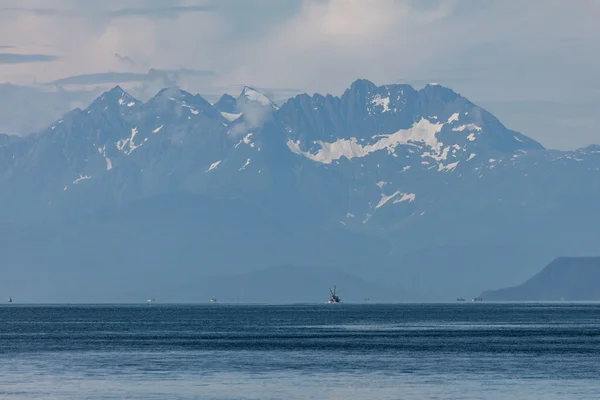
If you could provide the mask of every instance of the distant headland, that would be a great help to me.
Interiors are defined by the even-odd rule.
[[[518,286],[484,292],[481,296],[486,300],[499,301],[600,301],[600,257],[559,257],[530,279]]]

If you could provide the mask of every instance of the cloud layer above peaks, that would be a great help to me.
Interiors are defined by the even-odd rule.
[[[502,120],[505,104],[517,101],[530,103],[549,102],[577,109],[578,105],[600,100],[600,83],[595,77],[600,65],[600,30],[595,17],[600,14],[600,1],[580,0],[574,3],[557,0],[493,0],[489,1],[471,0],[379,0],[375,2],[347,0],[220,0],[216,1],[134,0],[87,2],[72,0],[4,0],[0,12],[0,54],[0,81],[22,84],[49,82],[65,83],[77,76],[86,76],[87,82],[94,85],[93,76],[111,80],[120,74],[129,80],[137,74],[142,82],[150,71],[203,71],[208,73],[179,73],[177,82],[188,90],[209,93],[231,92],[241,84],[274,88],[293,87],[310,93],[315,91],[339,94],[356,78],[367,78],[379,84],[405,82],[418,86],[434,81],[454,88],[474,101],[497,108]],[[576,122],[585,125],[586,115],[579,115]],[[19,64],[7,64],[4,60],[18,60]],[[515,113],[506,110],[509,121]]]

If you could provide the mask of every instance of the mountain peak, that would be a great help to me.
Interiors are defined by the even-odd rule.
[[[174,86],[161,89],[154,97],[149,100],[147,104],[159,105],[158,104],[164,105],[169,103],[173,103],[184,107],[195,106],[203,108],[210,108],[212,107],[208,101],[198,94],[194,95],[178,87]]]
[[[222,95],[217,102],[217,103],[223,101],[231,101],[236,99],[232,96],[226,93]]]
[[[243,102],[252,102],[260,104],[263,106],[268,106],[273,108],[278,110],[278,108],[269,97],[268,97],[254,88],[245,85],[238,99],[238,102],[242,101]]]
[[[141,103],[118,85],[105,92],[93,101],[90,105],[86,110],[88,111],[99,108],[102,109],[111,109],[115,107],[120,108],[120,107],[131,108]]]
[[[108,93],[118,93],[116,94],[126,93],[121,87],[120,85],[116,85],[107,92]]]
[[[172,100],[181,101],[185,101],[195,97],[195,96],[188,92],[176,86],[170,86],[172,87],[167,87],[160,90],[152,99],[165,98]]]
[[[130,101],[138,102],[138,100],[136,99],[118,85],[117,85],[103,94],[106,96],[115,99],[123,99],[123,102]]]
[[[232,96],[228,94],[223,94],[217,102],[213,104],[213,107],[217,109],[220,112],[233,113],[237,113],[238,107],[237,100]]]
[[[371,91],[376,88],[377,88],[377,85],[370,81],[366,79],[357,79],[351,84],[350,89],[352,91]]]
[[[430,83],[424,86],[420,91],[429,97],[438,97],[446,102],[451,101],[462,96],[458,93],[451,89],[445,86],[441,85],[437,83]]]

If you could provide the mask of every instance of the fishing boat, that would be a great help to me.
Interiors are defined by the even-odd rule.
[[[217,298],[213,297],[210,299],[211,304],[212,303],[216,303],[217,302]]]
[[[12,303],[13,302],[12,297],[9,296],[8,301],[8,303]]]
[[[148,304],[155,302],[155,299],[153,298],[149,298],[147,301]]]
[[[340,301],[340,300],[339,296],[337,296],[336,292],[336,288],[335,284],[332,290],[330,287],[330,297],[328,301],[329,304],[335,303],[339,303]]]

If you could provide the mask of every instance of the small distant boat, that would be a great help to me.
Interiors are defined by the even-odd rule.
[[[12,303],[13,301],[11,297],[9,295],[8,302],[8,303]]]
[[[483,301],[483,298],[479,297],[475,297],[477,298],[473,298],[472,301],[475,302],[479,302]]]
[[[464,298],[457,298],[456,301],[461,302],[463,302],[467,300]]]
[[[153,298],[149,298],[147,301],[147,303],[151,303],[155,302],[155,299]]]
[[[217,302],[217,298],[213,297],[210,299],[211,304],[212,303],[216,303]]]
[[[337,297],[336,291],[336,287],[334,284],[333,291],[330,287],[330,297],[328,301],[329,304],[335,303],[339,303],[340,301],[340,299],[338,295]]]

